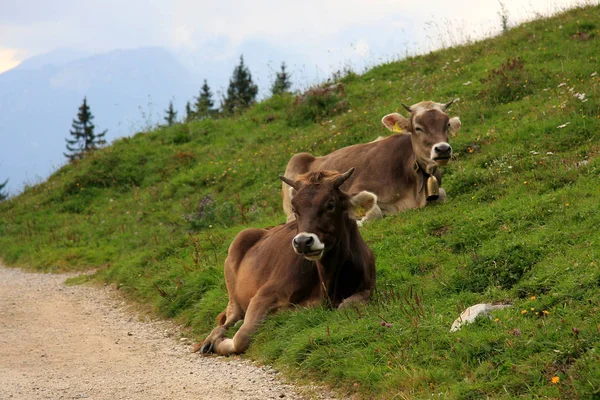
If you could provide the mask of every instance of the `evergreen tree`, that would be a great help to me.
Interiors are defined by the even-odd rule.
[[[171,102],[170,100],[169,107],[165,112],[167,113],[164,119],[167,123],[167,126],[171,126],[175,124],[177,121],[177,113],[174,109],[172,100]]]
[[[199,97],[196,98],[195,108],[195,118],[203,118],[210,117],[214,110],[211,108],[214,106],[214,102],[212,98],[213,95],[208,85],[206,80],[204,80],[204,83],[201,89]]]
[[[186,110],[185,121],[186,123],[189,122],[194,119],[194,113],[191,106],[190,102],[188,101],[186,104],[185,112]]]
[[[285,62],[282,62],[281,68],[281,72],[276,72],[276,78],[271,89],[273,95],[280,95],[284,93],[288,92],[292,84],[290,80],[290,74],[286,71],[286,67]]]
[[[4,191],[4,189],[8,182],[8,178],[5,182],[0,184],[0,201],[1,201],[5,200],[8,196],[8,193]]]
[[[231,114],[249,107],[254,103],[258,92],[258,87],[253,83],[251,74],[249,70],[244,64],[243,56],[241,56],[239,65],[235,67],[234,71],[227,90],[227,95],[223,98],[221,107],[223,112],[227,114]]]
[[[67,145],[66,144],[67,150],[71,153],[64,153],[65,156],[71,161],[84,158],[87,153],[96,149],[106,143],[104,137],[107,131],[105,130],[98,134],[94,134],[95,126],[92,121],[94,117],[91,112],[90,108],[87,104],[87,100],[84,96],[83,102],[79,109],[76,120],[75,118],[72,123],[72,129],[70,132],[72,139],[66,139]]]

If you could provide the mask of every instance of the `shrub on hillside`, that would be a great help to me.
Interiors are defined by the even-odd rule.
[[[539,248],[522,244],[512,244],[510,243],[488,252],[482,251],[478,254],[474,254],[463,272],[456,275],[454,281],[455,288],[460,291],[469,291],[477,293],[483,292],[489,287],[497,287],[505,289],[510,289],[521,280],[524,275],[532,269],[534,265],[538,262],[541,252]]]
[[[168,139],[174,144],[182,144],[187,143],[191,141],[191,137],[189,132],[189,128],[187,124],[180,124],[172,127],[168,133]]]
[[[135,186],[139,187],[147,178],[152,178],[154,174],[150,173],[147,166],[149,155],[145,154],[142,149],[137,153],[130,151],[119,151],[112,147],[95,152],[89,156],[86,163],[79,164],[78,168],[65,180],[61,190],[56,191],[53,197],[56,200],[64,201],[68,198],[74,196],[79,197],[84,191],[96,188],[103,189],[111,187],[125,193]],[[159,161],[154,157],[153,162]]]
[[[288,121],[291,126],[298,126],[318,122],[326,118],[339,113],[348,107],[345,98],[345,90],[343,84],[339,83],[324,86],[314,87],[310,89],[296,98],[288,113]]]
[[[190,231],[198,231],[212,227],[228,227],[240,222],[238,218],[239,214],[235,204],[231,202],[227,201],[219,203],[210,195],[206,195],[198,202],[198,208],[196,212],[185,216],[185,218],[189,224]]]
[[[484,89],[479,93],[482,97],[492,104],[499,104],[512,102],[523,98],[523,97],[532,93],[533,89],[531,74],[525,69],[523,60],[519,57],[513,59],[509,58],[496,69],[492,69],[488,74],[487,78],[481,79]]]
[[[585,21],[577,21],[577,24],[570,24],[565,27],[565,31],[571,39],[578,41],[587,41],[596,37],[597,30],[595,22]]]

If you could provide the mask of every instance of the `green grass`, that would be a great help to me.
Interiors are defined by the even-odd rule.
[[[600,6],[591,6],[516,27],[503,36],[379,66],[361,75],[343,77],[344,96],[297,105],[290,95],[264,101],[237,118],[199,121],[142,133],[119,141],[80,162],[63,167],[43,183],[28,188],[22,195],[0,204],[0,254],[5,264],[45,271],[72,271],[99,267],[94,279],[115,283],[128,296],[188,325],[199,340],[209,332],[227,300],[221,268],[230,241],[245,226],[267,226],[283,222],[279,176],[291,155],[304,150],[319,155],[387,133],[379,122],[383,115],[398,110],[400,102],[462,98],[450,111],[461,118],[464,128],[451,140],[457,159],[445,168],[444,185],[450,199],[445,204],[412,211],[371,223],[361,230],[377,257],[377,296],[371,304],[344,312],[317,309],[286,312],[270,317],[256,335],[247,357],[282,368],[289,376],[327,384],[342,393],[367,398],[600,398],[600,269],[599,216],[600,75],[591,76],[600,68]],[[456,333],[449,333],[451,323],[463,309],[478,302],[512,301],[514,307],[495,312],[492,320],[482,319]],[[336,112],[323,117],[319,104]],[[573,94],[585,92],[586,103]],[[520,57],[523,64],[508,62]],[[393,326],[380,326],[383,319]]]

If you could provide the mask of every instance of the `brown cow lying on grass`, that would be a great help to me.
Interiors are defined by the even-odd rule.
[[[433,174],[441,186],[441,173],[436,166],[447,164],[452,154],[452,149],[448,142],[448,136],[456,133],[462,124],[457,117],[450,119],[446,113],[453,101],[443,104],[428,101],[409,106],[403,106],[411,113],[408,119],[397,113],[387,114],[381,121],[391,132],[402,132],[367,143],[345,147],[322,157],[316,157],[308,153],[300,153],[293,156],[288,163],[284,176],[294,180],[298,175],[317,170],[346,170],[352,166],[356,166],[358,172],[348,179],[342,188],[347,192],[355,196],[355,202],[360,203],[367,212],[361,222],[387,214],[394,214],[406,209],[424,207],[428,201],[445,198],[445,191],[440,188],[439,194],[428,191],[428,182]],[[283,208],[289,222],[295,218],[291,206],[289,186],[282,184]]]
[[[261,322],[270,312],[295,306],[307,306],[326,300],[332,307],[343,308],[353,303],[369,300],[375,288],[375,258],[359,233],[356,221],[350,216],[354,200],[339,188],[353,173],[353,168],[342,174],[329,171],[312,172],[298,177],[294,180],[279,177],[293,189],[291,205],[297,219],[286,224],[267,229],[247,229],[239,233],[230,246],[224,269],[229,300],[226,310],[217,317],[218,325],[204,341],[200,349],[203,354],[215,352],[222,355],[244,352],[249,347],[251,336]],[[225,338],[226,330],[242,318],[243,324],[233,338]]]

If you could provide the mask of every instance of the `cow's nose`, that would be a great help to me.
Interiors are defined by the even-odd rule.
[[[298,236],[293,239],[293,247],[300,251],[305,251],[310,250],[312,245],[314,242],[314,238],[311,236]]]
[[[444,155],[450,153],[451,151],[452,150],[450,145],[448,144],[439,144],[435,146],[434,150],[436,154],[440,155]]]

